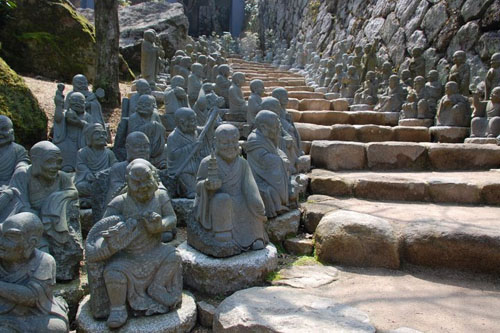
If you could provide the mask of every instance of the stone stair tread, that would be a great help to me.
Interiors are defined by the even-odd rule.
[[[305,110],[303,111],[296,111],[300,113],[295,121],[298,122],[310,123],[324,125],[348,124],[357,125],[366,125],[370,124],[377,125],[398,126],[399,114],[390,112],[362,111],[344,111],[322,110]]]

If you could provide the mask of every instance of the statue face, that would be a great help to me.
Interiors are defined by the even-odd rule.
[[[500,104],[500,87],[494,88],[491,94],[491,102],[495,104]]]
[[[454,64],[459,65],[464,64],[466,59],[465,53],[460,52],[456,52],[453,56],[453,60]]]
[[[278,118],[274,118],[270,121],[269,121],[262,126],[262,131],[266,137],[267,137],[276,144],[278,144],[278,140],[280,135],[280,122]]]
[[[70,99],[70,108],[78,114],[83,114],[85,111],[85,99],[80,97],[81,96],[76,96],[72,95]]]
[[[138,139],[130,142],[126,144],[127,157],[128,161],[131,161],[135,159],[140,158],[145,160],[149,160],[150,158],[150,144],[147,140],[143,139]]]
[[[194,135],[194,134],[196,130],[196,117],[194,113],[195,112],[191,113],[188,115],[184,115],[180,120],[179,118],[179,123],[178,125],[180,130],[185,134],[187,134]]]
[[[143,101],[137,105],[136,112],[143,117],[148,117],[152,116],[154,109],[155,105],[153,100],[148,99],[148,100]]]
[[[458,93],[458,86],[455,84],[450,84],[450,81],[445,87],[445,91],[446,95],[450,96],[451,95]]]
[[[0,117],[0,146],[3,146],[11,143],[14,139],[14,131],[10,122],[2,117],[1,119]]]
[[[129,192],[132,197],[139,202],[145,203],[153,199],[155,193],[158,187],[154,178],[152,174],[144,172],[145,173],[137,173],[133,175],[129,175],[127,179],[127,183],[129,188]]]
[[[216,150],[218,155],[223,159],[228,162],[234,161],[239,154],[239,144],[237,136],[226,135],[222,135],[216,138]]]
[[[88,82],[85,76],[78,76],[73,80],[74,90],[80,92],[87,91],[89,90],[88,86]]]
[[[399,79],[396,77],[397,78],[392,77],[394,78],[390,78],[389,82],[389,86],[392,90],[393,89],[397,87],[399,83]]]
[[[7,262],[15,262],[19,261],[23,259],[26,248],[28,244],[21,226],[20,226],[14,221],[7,219],[4,223],[0,224],[0,260]]]
[[[105,147],[107,143],[107,134],[106,130],[101,127],[100,127],[93,131],[93,132],[91,136],[91,146],[94,147]]]
[[[140,83],[137,84],[137,91],[139,95],[150,95],[151,93],[151,89],[149,84],[140,82],[142,83]]]
[[[50,181],[54,180],[58,175],[59,170],[61,170],[62,166],[62,157],[60,152],[54,152],[49,152],[41,162],[40,167],[40,176],[45,179]],[[33,161],[33,165],[37,162]]]

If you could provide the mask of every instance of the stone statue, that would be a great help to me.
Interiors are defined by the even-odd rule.
[[[218,69],[219,73],[216,78],[216,86],[215,90],[216,94],[224,98],[225,100],[225,107],[229,106],[228,105],[229,95],[229,89],[231,85],[231,81],[229,79],[230,71],[230,67],[225,64],[221,64]]]
[[[354,55],[353,59],[352,64],[356,69],[358,75],[360,78],[363,73],[362,59],[363,55],[363,47],[359,45],[356,45],[354,49]]]
[[[142,95],[151,95],[152,92],[151,87],[147,80],[143,79],[140,79],[136,81],[136,90],[137,90],[131,97],[129,103],[128,117],[129,117],[136,112],[137,104],[137,103],[139,99]]]
[[[92,185],[96,178],[96,174],[99,172],[109,168],[118,161],[117,160],[114,154],[110,149],[106,147],[106,141],[107,133],[100,123],[95,123],[86,127],[85,132],[87,146],[79,150],[77,154],[77,158],[75,180],[75,185],[79,193],[80,205],[81,208],[91,208],[91,202],[90,198],[93,193],[93,187]]]
[[[87,78],[83,74],[78,74],[74,76],[72,81],[73,89],[66,97],[64,105],[64,109],[68,109],[70,106],[70,102],[71,98],[74,93],[81,93],[85,98],[85,107],[86,111],[91,117],[91,123],[99,123],[105,127],[104,119],[102,113],[102,108],[95,94],[89,90],[89,86]]]
[[[453,55],[453,60],[454,64],[451,69],[449,74],[448,81],[453,81],[457,83],[459,87],[459,93],[464,96],[469,96],[470,74],[470,68],[466,61],[466,53],[463,51],[456,51]]]
[[[203,83],[203,68],[202,64],[198,63],[194,63],[191,67],[191,73],[188,79],[188,91],[187,89],[189,104],[190,106],[194,106],[199,94],[201,88]]]
[[[157,71],[158,67],[157,64],[160,48],[156,44],[156,33],[154,29],[149,29],[144,32],[144,39],[141,46],[141,76],[152,86],[154,86],[158,75]]]
[[[259,79],[255,79],[250,82],[251,95],[248,100],[247,123],[252,125],[258,112],[262,110],[261,106],[262,102],[262,98],[265,92],[264,82]]]
[[[471,124],[471,137],[492,137],[494,138],[500,135],[500,87],[495,87],[491,93],[491,100],[487,101],[480,101],[479,92],[475,93],[473,99],[474,111],[472,115],[473,118]]]
[[[74,92],[69,99],[69,105],[67,109],[63,109],[64,101],[64,97],[62,94],[63,86],[59,85],[58,89],[54,98],[55,106],[53,134],[53,143],[58,146],[62,154],[62,170],[66,172],[74,172],[76,165],[76,156],[79,149],[85,147],[85,137],[83,131],[87,124],[93,123],[91,115],[85,111],[85,98],[83,94],[78,92]]]
[[[216,64],[216,59],[212,56],[208,56],[206,68],[207,75],[205,80],[206,82],[215,83],[216,79],[215,70],[214,72],[214,67]]]
[[[0,115],[0,187],[9,184],[10,180],[16,169],[29,165],[29,159],[25,148],[14,142],[14,132],[12,120],[5,115]]]
[[[9,185],[17,191],[20,204],[9,208],[13,210],[11,214],[21,212],[32,212],[39,216],[44,226],[44,233],[43,238],[38,247],[42,250],[53,255],[58,265],[57,270],[57,280],[71,280],[78,276],[79,264],[83,256],[81,244],[81,235],[77,204],[78,192],[70,175],[61,171],[62,163],[62,155],[60,149],[50,141],[41,141],[34,145],[30,150],[32,165],[18,170],[14,175]],[[0,206],[0,211],[8,208]]]
[[[305,58],[306,58],[305,54],[304,47],[303,43],[299,42],[298,42],[296,46],[296,54],[295,65],[294,63],[293,67],[299,69],[303,69],[305,65]]]
[[[315,82],[317,83],[318,87],[323,87],[324,85],[325,77],[326,79],[327,67],[328,59],[325,58],[320,60],[320,64],[318,68],[318,70],[315,77]]]
[[[328,59],[326,69],[325,78],[323,83],[323,87],[329,87],[332,80],[335,74],[335,64],[333,60],[332,59]]]
[[[360,89],[359,88],[354,97],[354,104],[365,104],[374,106],[377,104],[378,100],[377,94],[378,90],[378,85],[377,85],[375,72],[369,71],[366,75],[366,79],[363,83]]]
[[[190,68],[192,64],[191,59],[189,56],[185,56],[180,59],[180,62],[176,69],[176,74],[174,75],[179,75],[183,77],[184,79],[184,83],[182,87],[186,90],[187,90],[187,86],[190,73]]]
[[[37,332],[64,333],[69,331],[69,323],[67,313],[67,306],[53,296],[53,291],[56,281],[56,262],[51,255],[39,250],[37,246],[41,239],[44,229],[42,222],[35,214],[27,212],[10,216],[0,226],[0,332]]]
[[[443,96],[443,86],[440,81],[439,79],[439,75],[438,71],[434,70],[430,70],[428,76],[428,81],[425,85],[429,95],[428,101],[429,103],[429,107],[435,110],[436,110],[437,106],[437,104],[442,96]]]
[[[200,54],[197,59],[197,63],[201,64],[202,66],[202,72],[201,70],[202,75],[200,76],[203,82],[204,81],[207,79],[208,75],[208,59],[206,55]],[[192,67],[191,70],[192,71],[193,71]]]
[[[179,75],[172,77],[170,88],[166,89],[165,92],[164,102],[165,106],[165,114],[162,118],[162,122],[167,131],[171,132],[175,128],[175,124],[174,115],[176,110],[182,107],[188,107],[188,98],[186,92],[182,87],[184,84],[184,78]]]
[[[430,94],[425,84],[425,78],[421,76],[417,76],[414,80],[414,86],[410,93],[414,94],[416,98],[415,102],[417,106],[418,114],[417,118],[422,119],[434,119],[436,110],[432,108],[429,103],[429,99],[431,98]]]
[[[400,78],[396,75],[392,75],[389,80],[389,85],[384,94],[380,97],[378,105],[375,108],[376,111],[387,112],[400,112],[403,104],[406,99],[407,95],[407,91],[401,87]]]
[[[335,93],[340,93],[342,84],[342,81],[345,75],[342,64],[336,64],[335,67],[335,74],[332,79],[328,88],[329,91]]]
[[[279,149],[280,131],[281,124],[278,116],[271,111],[263,110],[258,113],[255,119],[255,125],[256,129],[249,135],[246,144],[247,159],[255,179],[265,206],[266,216],[269,218],[275,217],[289,210],[288,206],[289,202],[289,192],[292,188],[290,184],[289,166],[289,162],[284,152]]]
[[[469,102],[467,98],[460,94],[458,83],[451,81],[445,85],[445,94],[440,101],[438,107],[436,119],[436,126],[470,127],[471,110]]]
[[[342,79],[341,84],[341,97],[344,98],[354,98],[356,92],[359,88],[360,84],[360,80],[358,76],[357,77],[356,68],[353,66],[349,66],[347,73]]]
[[[401,71],[401,77],[402,85],[404,89],[409,89],[413,87],[413,79],[411,75],[411,73],[408,69],[404,69],[406,70]]]
[[[128,128],[128,134],[137,131],[145,133],[149,139],[151,147],[150,151],[151,153],[151,163],[159,169],[166,169],[166,163],[165,147],[166,139],[166,129],[162,124],[158,113],[155,109],[156,103],[155,98],[150,95],[144,95],[139,98],[136,111],[129,119]]]
[[[228,93],[228,97],[229,113],[233,120],[242,121],[246,121],[247,113],[247,103],[244,98],[242,91],[242,87],[245,82],[245,76],[242,72],[238,72],[233,74],[232,79],[232,83],[229,89]]]
[[[499,52],[492,55],[490,63],[491,67],[487,73],[485,80],[485,100],[489,100],[492,92],[494,88],[500,86],[500,52]]]
[[[385,89],[389,86],[389,80],[393,73],[393,69],[391,63],[387,61],[382,64],[382,69],[380,73],[379,71],[379,76],[378,80],[379,84],[379,93],[383,93]]]
[[[268,238],[264,226],[266,220],[264,204],[259,193],[259,190],[247,161],[240,156],[239,137],[239,131],[234,125],[224,124],[217,128],[215,135],[216,148],[215,153],[204,158],[201,163],[197,174],[196,197],[194,205],[195,219],[192,223],[188,224],[188,244],[206,254],[216,257],[226,257],[250,250],[259,250],[264,248],[268,242]]]
[[[147,160],[137,159],[128,164],[126,172],[127,192],[114,198],[109,204],[103,218],[90,229],[86,244],[86,254],[88,266],[91,311],[96,319],[107,318],[107,325],[112,329],[120,327],[127,322],[129,311],[135,316],[147,316],[166,313],[180,306],[182,291],[182,268],[180,258],[173,247],[162,243],[162,232],[173,230],[176,225],[176,217],[166,190],[160,187],[155,168]]]
[[[376,53],[379,43],[380,39],[375,39],[374,43],[372,44],[367,44],[364,48],[364,54],[362,57],[362,61],[363,75],[360,77],[361,81],[364,81],[367,73],[368,71],[372,71],[374,72],[376,71],[377,63],[377,58]]]
[[[407,100],[402,106],[401,115],[400,114],[400,119],[417,119],[418,117],[418,102],[417,97],[415,91],[410,91],[408,95]]]
[[[211,83],[204,83],[200,92],[199,98],[204,95],[207,101],[207,105],[208,109],[211,109],[216,107],[219,108],[223,108],[225,104],[225,100],[223,97],[219,96],[215,93],[215,84]]]
[[[425,77],[426,71],[426,67],[425,60],[423,56],[423,52],[422,48],[418,47],[415,47],[412,51],[412,58],[410,59],[409,68],[412,77],[414,78],[418,76]]]

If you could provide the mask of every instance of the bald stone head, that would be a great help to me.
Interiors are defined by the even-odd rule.
[[[262,100],[261,108],[264,110],[268,110],[273,112],[277,115],[279,116],[281,111],[281,105],[278,99],[277,99],[273,97],[267,97]]]
[[[139,79],[138,81],[137,79],[136,86],[137,92],[140,96],[145,95],[150,95],[151,93],[151,89],[150,85],[147,80],[143,79]]]
[[[155,108],[156,102],[155,98],[151,95],[141,95],[137,103],[136,112],[143,117],[151,117]]]
[[[78,74],[73,77],[72,82],[73,87],[75,92],[84,92],[89,90],[88,83],[88,81],[85,75],[81,74]]]
[[[286,109],[289,100],[288,97],[288,93],[286,89],[282,87],[277,87],[279,88],[275,88],[272,92],[272,97],[276,98],[279,101],[282,108]]]
[[[32,163],[32,175],[50,181],[54,180],[57,176],[62,167],[62,157],[60,149],[50,141],[41,141],[32,146],[29,153]]]
[[[37,215],[29,212],[22,212],[8,217],[4,222],[0,224],[0,261],[6,262],[19,263],[25,262],[32,257],[34,251],[42,237],[44,228],[42,223]]]
[[[262,110],[256,115],[255,120],[255,125],[260,132],[266,137],[272,140],[276,145],[280,134],[280,121],[278,116],[274,112],[267,110]]]
[[[130,162],[135,159],[140,158],[146,160],[150,160],[150,142],[147,136],[142,132],[136,131],[129,134],[126,139],[126,146],[125,144],[127,155],[127,161]]]
[[[2,147],[11,143],[14,141],[14,133],[13,124],[10,118],[6,116],[2,115],[0,115],[0,147]]]
[[[69,100],[69,105],[70,109],[74,111],[78,114],[83,114],[85,111],[85,97],[82,93],[78,92],[75,92],[70,95]]]
[[[250,82],[250,88],[251,92],[261,96],[263,95],[265,90],[264,83],[262,80],[258,79],[255,79]]]
[[[182,133],[190,135],[194,135],[196,130],[196,113],[191,108],[187,107],[183,107],[176,110],[174,115],[175,123],[178,128]]]

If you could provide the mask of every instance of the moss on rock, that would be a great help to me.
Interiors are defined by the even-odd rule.
[[[11,118],[14,124],[14,128],[17,142],[28,147],[41,140],[46,140],[47,118],[44,112],[40,108],[36,99],[26,85],[23,79],[6,64],[4,60],[0,57],[0,114],[5,115]]]

